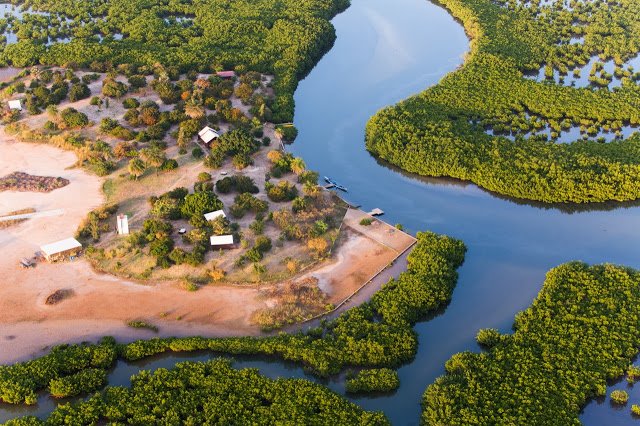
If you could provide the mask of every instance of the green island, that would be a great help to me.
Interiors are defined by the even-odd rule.
[[[427,424],[556,424],[561,425],[580,424],[578,417],[581,409],[590,398],[606,395],[607,380],[621,377],[625,373],[630,362],[638,353],[640,342],[640,315],[636,309],[640,299],[640,272],[626,268],[608,264],[592,266],[573,261],[553,269],[548,273],[543,288],[531,306],[516,315],[513,334],[501,334],[496,330],[481,330],[476,338],[488,351],[483,353],[457,353],[446,362],[446,373],[427,388],[423,398],[422,423]],[[635,378],[634,369],[630,369],[629,378]]]
[[[228,360],[215,359],[210,361],[197,363],[191,362],[178,363],[172,370],[160,369],[152,373],[143,370],[131,378],[131,387],[110,387],[78,404],[64,404],[55,409],[44,422],[32,416],[6,422],[6,426],[89,424],[96,424],[104,422],[123,424],[180,424],[191,425],[214,424],[267,425],[288,423],[293,419],[310,424],[373,425],[389,425],[383,413],[367,412],[322,386],[299,379],[283,379],[271,380],[261,375],[254,369],[233,370]]]
[[[576,1],[544,3],[537,1],[442,0],[441,4],[462,24],[471,40],[471,48],[464,65],[427,90],[394,106],[383,109],[369,121],[366,131],[366,147],[372,154],[407,171],[427,176],[444,176],[470,181],[490,191],[513,197],[546,202],[600,202],[608,200],[633,200],[640,197],[640,137],[636,135],[606,143],[592,138],[582,139],[569,143],[553,142],[562,132],[577,126],[585,136],[597,136],[602,132],[619,133],[624,126],[637,127],[640,122],[640,98],[639,73],[624,64],[640,52],[637,36],[640,26],[640,5],[633,0],[581,2]],[[589,72],[589,85],[585,87],[570,87],[561,83],[568,74],[579,75]],[[539,82],[525,76],[543,68],[546,78]],[[614,74],[604,72],[602,66],[607,60],[614,60]],[[591,70],[581,70],[593,56],[598,58]],[[621,82],[620,87],[608,88],[615,75]],[[550,135],[526,135],[547,129]],[[553,79],[559,73],[560,83]]]

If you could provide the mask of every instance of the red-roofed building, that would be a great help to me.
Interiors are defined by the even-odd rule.
[[[216,73],[217,76],[223,78],[234,78],[236,75],[234,71],[221,71]]]

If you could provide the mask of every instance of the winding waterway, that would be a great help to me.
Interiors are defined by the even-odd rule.
[[[515,314],[529,305],[540,289],[547,270],[566,261],[581,260],[592,263],[611,262],[640,268],[640,203],[603,205],[589,208],[576,208],[569,206],[544,206],[497,197],[472,185],[446,180],[424,179],[408,176],[373,159],[364,149],[364,128],[368,118],[381,108],[394,103],[433,84],[462,63],[469,44],[461,27],[443,9],[424,0],[352,0],[352,6],[333,21],[337,31],[337,43],[300,85],[296,93],[296,125],[300,131],[298,139],[290,148],[297,155],[302,156],[309,167],[333,178],[350,189],[346,198],[366,209],[377,207],[386,211],[386,221],[403,224],[410,231],[430,230],[460,238],[467,244],[468,251],[451,304],[438,316],[416,325],[420,343],[416,360],[399,369],[401,388],[391,395],[352,399],[368,410],[383,410],[395,425],[419,424],[420,399],[427,385],[444,372],[444,363],[454,353],[465,350],[480,351],[474,340],[478,328],[493,327],[509,332]],[[126,385],[129,376],[142,368],[170,367],[178,360],[201,360],[209,358],[210,354],[194,354],[187,356],[172,355],[132,364],[120,362],[110,376],[111,384]],[[605,401],[589,403],[580,419],[586,424],[626,424],[633,421],[628,408],[616,411]],[[269,377],[306,377],[301,368],[282,362],[269,362],[258,359],[241,359],[234,365],[257,367]],[[36,409],[0,407],[0,421],[20,415],[46,413],[52,409],[54,402],[43,397]],[[342,380],[323,383],[343,394]],[[631,390],[631,402],[640,404],[639,386]]]

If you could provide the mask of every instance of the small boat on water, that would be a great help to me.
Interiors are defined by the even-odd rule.
[[[325,176],[324,175],[324,180],[330,185],[335,188],[345,192],[348,192],[346,187],[343,186],[337,183],[336,181],[329,177]]]

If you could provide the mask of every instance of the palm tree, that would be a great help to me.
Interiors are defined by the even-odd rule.
[[[193,119],[199,119],[205,116],[205,111],[203,106],[197,103],[192,99],[185,104],[185,114]]]
[[[132,177],[133,175],[136,180],[145,172],[146,168],[145,164],[141,159],[137,158],[134,158],[129,161],[128,167],[128,171]]]
[[[140,151],[140,158],[148,165],[156,168],[156,173],[158,173],[159,169],[166,160],[164,153],[157,149],[145,148]]]
[[[304,172],[306,168],[306,165],[301,157],[297,157],[292,160],[291,159],[290,167],[293,173],[294,173],[298,176]]]

